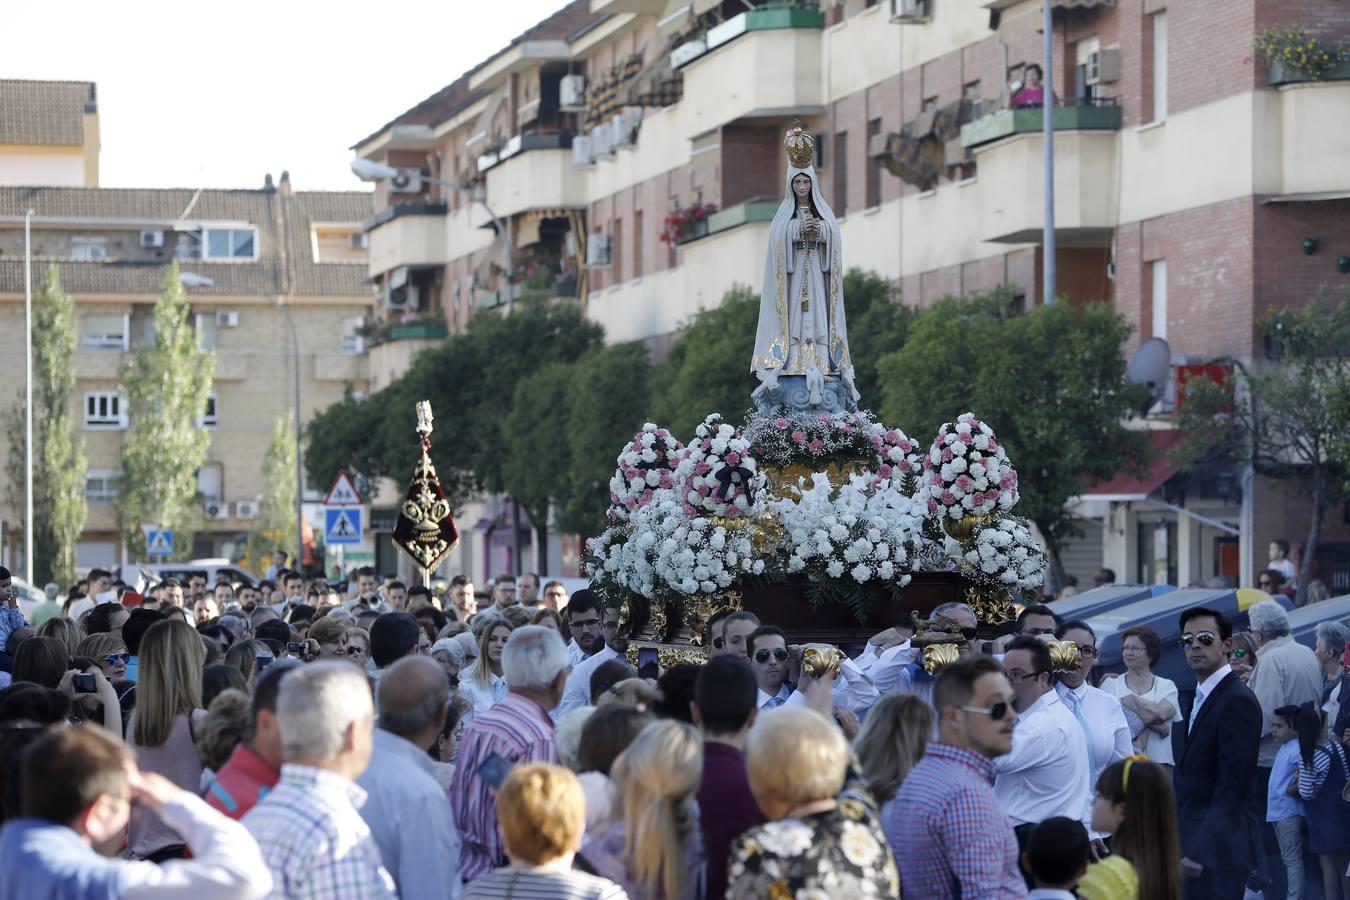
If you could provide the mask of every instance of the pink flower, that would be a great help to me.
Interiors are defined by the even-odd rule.
[[[819,422],[827,424],[831,423],[831,415],[824,413],[819,414],[817,418]]]
[[[792,431],[791,437],[794,443],[801,445],[806,443],[806,434],[800,430]]]
[[[983,505],[986,501],[986,494],[983,492],[977,492],[973,494],[972,500],[977,505]]]
[[[930,483],[934,486],[940,486],[944,483],[939,473],[935,473],[931,476]]]
[[[661,472],[659,486],[662,488],[671,488],[674,484],[674,480],[672,475],[669,471]]]
[[[928,502],[929,514],[936,514],[939,508],[937,502],[931,499]]]
[[[902,459],[897,465],[901,472],[908,473],[912,472],[912,463],[907,459]]]
[[[875,435],[871,437],[871,442],[874,449],[879,452],[883,449],[884,443],[881,437]]]
[[[656,431],[656,435],[661,438],[665,439],[670,437],[670,434],[668,430],[663,428],[658,428]]]
[[[854,433],[854,428],[849,425],[845,424],[840,426],[841,433],[850,434]]]
[[[726,464],[730,466],[735,466],[739,465],[741,458],[739,453],[732,451],[725,457]]]
[[[956,503],[956,498],[950,490],[945,490],[942,494],[940,499],[944,505],[950,506]]]
[[[683,505],[683,510],[686,516],[695,516],[697,512],[693,506],[686,501]]]
[[[788,426],[788,421],[782,417],[778,417],[773,422],[774,426],[780,430],[785,430]]]
[[[963,474],[956,479],[955,484],[963,493],[968,492],[973,485],[973,482],[967,475]]]
[[[703,450],[707,451],[711,450],[712,442],[712,438],[704,438],[701,445]]]
[[[1016,489],[1018,481],[1016,470],[1009,469],[1000,477],[1000,486],[1005,489]]]
[[[732,519],[740,517],[742,514],[742,510],[733,503],[728,503],[724,516],[726,518]]]
[[[708,485],[704,484],[699,484],[696,490],[698,494],[703,497],[707,497],[711,493],[711,489]]]
[[[818,439],[813,439],[808,446],[808,449],[814,454],[819,454],[823,449],[823,443]]]
[[[951,462],[954,457],[952,450],[949,447],[942,450],[941,458],[943,463]]]
[[[907,454],[913,451],[914,445],[910,440],[903,439],[898,441],[896,445],[903,452]]]
[[[878,468],[878,473],[882,479],[888,479],[892,477],[893,471],[891,466],[883,463]]]
[[[709,463],[701,461],[695,465],[695,476],[704,476],[711,472],[712,467]]]
[[[641,495],[638,502],[641,507],[649,505],[653,497],[653,493],[650,489],[644,491]]]

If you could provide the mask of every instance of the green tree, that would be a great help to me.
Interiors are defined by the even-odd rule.
[[[883,357],[877,366],[883,387],[880,412],[885,422],[899,426],[924,445],[933,438],[940,424],[970,410],[992,425],[1019,473],[1020,501],[1015,511],[1035,523],[1045,540],[1056,584],[1064,584],[1060,552],[1063,540],[1079,532],[1065,504],[1092,484],[1113,476],[1120,468],[1139,463],[1144,453],[1143,437],[1122,427],[1140,403],[1140,391],[1126,381],[1122,345],[1131,327],[1106,304],[1091,304],[1079,310],[1064,301],[1021,315],[1010,315],[1009,294],[998,291],[985,295],[945,299],[916,316],[903,349]]]
[[[720,305],[702,310],[688,323],[667,354],[655,380],[665,387],[656,398],[656,421],[666,427],[682,442],[690,439],[696,426],[711,412],[720,412],[729,422],[736,422],[752,405],[750,396],[756,385],[750,366],[760,301],[758,293],[738,284],[725,294]],[[617,446],[611,456],[617,456]]]
[[[66,586],[74,582],[76,547],[86,521],[87,507],[84,495],[87,467],[82,444],[75,441],[71,409],[75,383],[74,362],[76,334],[73,299],[62,290],[58,266],[50,266],[33,302],[34,417],[33,480],[33,527],[34,573],[24,573],[38,586],[51,580]],[[7,431],[18,438],[12,442],[8,471],[14,507],[23,509],[25,472],[24,422],[24,391],[20,387],[18,404],[7,418]]]
[[[502,474],[505,491],[525,510],[533,524],[541,552],[547,554],[548,521],[551,506],[562,501],[566,494],[572,459],[568,434],[570,427],[567,404],[569,383],[575,378],[577,365],[565,362],[552,362],[538,369],[519,382],[504,425],[506,436]],[[551,571],[546,555],[538,562],[541,571]]]
[[[1178,427],[1188,438],[1174,450],[1174,460],[1188,467],[1205,462],[1232,463],[1251,466],[1254,472],[1282,482],[1287,489],[1310,500],[1311,514],[1300,567],[1307,576],[1298,578],[1298,604],[1304,602],[1307,583],[1316,577],[1316,563],[1327,510],[1347,487],[1350,466],[1350,299],[1329,300],[1324,291],[1301,307],[1271,312],[1260,324],[1273,363],[1250,367],[1235,362],[1233,379],[1222,386],[1208,379],[1193,379],[1186,384],[1184,403],[1179,406]]]
[[[163,292],[152,310],[154,340],[136,349],[122,378],[131,424],[122,448],[122,487],[118,508],[122,534],[133,558],[144,559],[147,543],[140,524],[152,521],[175,533],[175,556],[182,558],[190,554],[194,535],[203,522],[197,488],[197,473],[206,460],[210,434],[200,426],[214,376],[215,354],[200,348],[190,318],[191,311],[179,275],[179,268],[175,262],[166,274]]]
[[[295,442],[290,415],[277,417],[269,446],[263,461],[263,491],[256,517],[252,520],[247,545],[247,557],[256,571],[263,571],[271,554],[279,550],[292,554],[295,549],[297,522],[295,512],[296,471]]]
[[[881,384],[877,363],[884,356],[902,348],[917,312],[914,308],[901,304],[899,290],[875,273],[852,268],[843,280],[850,354],[855,370],[855,383],[861,396],[860,406],[870,408],[881,402]]]

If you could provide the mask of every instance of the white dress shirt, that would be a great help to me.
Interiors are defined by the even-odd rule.
[[[1086,732],[1090,737],[1090,760],[1092,773],[1099,773],[1113,762],[1123,759],[1133,753],[1132,737],[1120,701],[1112,695],[1085,682],[1072,691],[1063,684],[1056,683],[1056,691],[1071,713],[1077,700],[1088,727]],[[1095,776],[1092,783],[1095,789]]]
[[[860,655],[857,665],[869,677],[879,696],[900,691],[901,676],[907,666],[919,659],[920,652],[918,648],[913,647],[909,640],[887,649],[876,655],[864,665],[866,654]]]
[[[760,687],[757,691],[756,707],[762,711],[766,711],[785,705],[788,699],[793,695],[794,689],[792,684],[784,682],[776,694],[770,695]]]
[[[861,719],[880,696],[878,689],[854,661],[844,657],[840,664],[840,676],[835,680],[832,690],[832,707],[838,709],[847,709]],[[805,697],[799,690],[788,697],[785,705],[794,706],[806,704]],[[761,709],[764,695],[761,690]]]
[[[1033,824],[1055,816],[1068,816],[1089,824],[1091,807],[1088,758],[1084,734],[1077,720],[1054,690],[1049,690],[1019,716],[1014,732],[1011,753],[993,760],[997,775],[993,790],[1014,825]]]
[[[393,877],[401,900],[452,900],[460,895],[459,863],[461,843],[448,798],[436,780],[432,761],[428,754],[407,740],[382,729],[375,730],[370,764],[357,783],[367,794],[367,801],[359,810],[378,846],[384,866]]]
[[[582,662],[586,658],[586,654],[579,646],[574,638],[569,641],[567,647],[569,658],[569,664],[574,668]]]
[[[574,666],[567,680],[562,700],[557,708],[548,714],[556,721],[570,710],[590,705],[590,681],[595,669],[608,660],[619,658],[620,654],[607,644],[604,648]]]
[[[1197,685],[1195,699],[1190,712],[1190,717],[1187,723],[1187,732],[1189,733],[1198,717],[1204,701],[1217,685],[1233,672],[1230,665],[1225,664]]]
[[[472,717],[484,714],[505,697],[508,689],[504,676],[489,673],[489,686],[485,687],[478,682],[477,675],[478,659],[461,671],[459,679],[460,693],[469,697],[473,704]]]

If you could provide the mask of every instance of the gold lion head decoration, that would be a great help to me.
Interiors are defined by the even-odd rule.
[[[826,648],[808,647],[803,650],[802,657],[803,673],[807,676],[818,679],[837,674],[841,666],[842,654],[838,649],[831,647]]]
[[[1077,644],[1071,641],[1052,641],[1047,643],[1049,648],[1053,672],[1057,674],[1062,673],[1071,673],[1077,671],[1081,660]]]
[[[800,118],[794,120],[793,126],[787,133],[784,140],[784,145],[790,162],[793,167],[800,169],[804,169],[812,166],[815,155],[815,149],[814,140],[810,133],[804,131]]]
[[[963,627],[959,621],[947,615],[940,615],[930,619],[914,618],[916,632],[911,645],[923,649],[922,663],[926,672],[930,675],[935,675],[948,665],[957,661],[960,653],[960,646],[966,639],[963,633]]]

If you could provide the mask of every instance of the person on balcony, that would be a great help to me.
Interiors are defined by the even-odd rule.
[[[1011,104],[1014,109],[1032,109],[1044,107],[1045,99],[1045,89],[1042,81],[1044,76],[1042,68],[1038,64],[1032,63],[1024,67],[1024,74],[1025,82],[1020,85],[1014,84]]]

